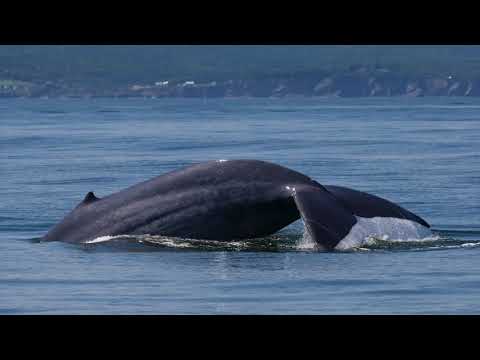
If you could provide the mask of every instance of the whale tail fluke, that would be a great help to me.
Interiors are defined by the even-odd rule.
[[[366,218],[383,217],[395,218],[409,220],[416,222],[430,229],[430,225],[423,219],[417,215],[387,200],[371,194],[343,187],[337,186],[325,185],[324,188],[332,194],[348,208],[355,215]]]
[[[345,237],[356,222],[356,217],[337,200],[332,194],[320,187],[306,186],[300,186],[293,189],[293,196],[298,209],[307,231],[316,244],[325,250],[331,250]]]
[[[322,249],[333,250],[339,242],[346,237],[357,222],[357,217],[364,218],[380,217],[401,219],[413,221],[427,228],[431,227],[426,221],[409,211],[385,199],[366,193],[338,186],[317,186],[302,185],[292,189],[294,199],[306,229],[310,236]]]

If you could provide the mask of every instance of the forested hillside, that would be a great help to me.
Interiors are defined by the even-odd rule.
[[[333,74],[344,73],[356,68],[362,68],[371,73],[383,68],[395,76],[410,79],[432,77],[447,78],[452,75],[459,81],[480,79],[480,46],[259,46],[141,46],[137,45],[123,46],[67,46],[41,45],[21,46],[5,45],[0,47],[0,85],[7,89],[11,81],[16,81],[21,88],[22,82],[42,86],[47,82],[61,88],[106,89],[127,87],[136,84],[152,84],[159,81],[181,82],[188,81],[204,82],[236,80],[249,81],[264,81],[270,79],[299,79],[308,83],[312,79],[316,83]]]

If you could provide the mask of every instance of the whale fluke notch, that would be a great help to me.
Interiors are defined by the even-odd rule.
[[[88,204],[98,200],[100,199],[96,197],[94,193],[90,191],[90,192],[87,193],[84,199],[81,204]]]

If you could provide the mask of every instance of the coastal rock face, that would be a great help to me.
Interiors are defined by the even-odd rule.
[[[424,96],[424,90],[420,88],[415,88],[415,89],[405,94],[407,96],[413,97],[417,97]]]
[[[480,96],[480,80],[471,80],[473,81],[468,81],[468,83],[467,88],[465,92],[465,96]]]
[[[449,84],[448,80],[441,78],[430,78],[432,79],[427,79],[425,82],[425,95],[430,96],[446,96],[448,93]]]
[[[461,96],[462,91],[462,89],[464,94],[467,88],[463,89],[462,88],[462,83],[457,81],[458,82],[455,82],[449,86],[447,94],[449,96]]]
[[[347,75],[340,76],[336,78],[335,85],[336,89],[340,91],[340,96],[345,97],[364,97],[368,96],[370,92],[368,84],[368,79],[363,76],[356,76],[352,74],[345,74]]]
[[[469,96],[469,94],[473,89],[473,84],[469,81],[453,81],[449,83],[449,86],[447,92],[447,96]]]
[[[427,75],[414,77],[392,71],[386,68],[369,68],[362,66],[357,66],[341,72],[304,73],[249,79],[239,79],[203,81],[196,82],[192,80],[176,81],[163,80],[153,81],[149,84],[140,83],[118,86],[77,86],[59,81],[49,81],[41,83],[36,83],[23,80],[0,79],[0,97],[57,97],[61,96],[76,97],[152,97],[156,98],[169,97],[200,98],[247,97],[326,96],[353,97],[394,96],[480,96],[480,79],[460,79],[452,75]]]
[[[373,77],[369,79],[368,83],[369,91],[369,95],[367,96],[389,96],[389,94],[390,88],[386,86],[379,81],[374,77]]]
[[[405,91],[405,95],[408,96],[416,97],[421,96],[424,94],[424,91],[420,86],[419,82],[415,81],[413,81],[407,83]]]
[[[320,95],[318,96],[332,94],[333,92],[334,81],[332,78],[328,77],[319,82],[313,89],[313,94],[316,95]]]
[[[272,96],[277,97],[283,97],[287,95],[288,95],[288,88],[286,84],[282,83],[280,83],[274,88],[272,92]]]

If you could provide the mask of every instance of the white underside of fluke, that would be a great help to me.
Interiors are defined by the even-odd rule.
[[[357,221],[348,234],[336,245],[335,250],[345,250],[359,248],[377,240],[406,242],[407,241],[417,241],[425,239],[429,239],[433,236],[430,229],[410,220],[386,217],[382,217],[366,218],[355,216]],[[308,232],[307,228],[304,223],[304,233],[302,239],[298,240],[297,249],[323,249],[321,245],[317,244],[312,238]]]
[[[357,222],[352,228],[345,238],[344,238],[336,245],[335,249],[340,250],[344,250],[361,246],[367,243],[372,238],[391,241],[403,241],[424,239],[432,235],[431,230],[428,228],[410,220],[386,217],[381,217],[365,218],[356,216]]]

